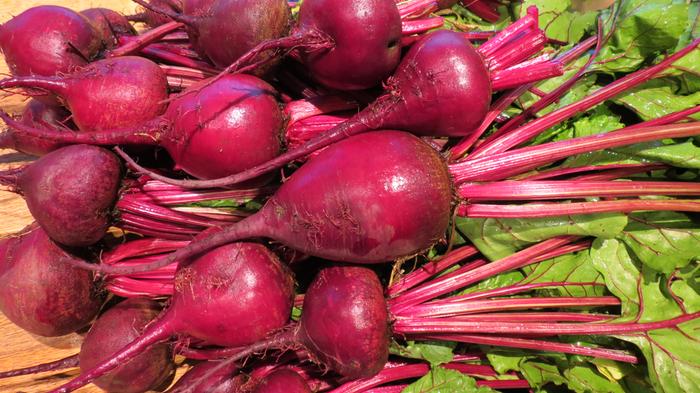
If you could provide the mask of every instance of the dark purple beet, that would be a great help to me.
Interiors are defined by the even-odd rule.
[[[76,12],[64,7],[45,5],[30,8],[0,26],[0,48],[12,73],[19,76],[36,75],[52,76],[57,74],[70,72],[77,67],[83,66],[96,57],[101,47],[100,36],[85,17]]]
[[[391,334],[389,326],[389,316],[382,286],[376,274],[370,269],[354,266],[338,266],[322,269],[314,280],[306,293],[298,337],[320,363],[347,377],[360,378],[372,376],[381,370],[387,361]]]
[[[236,375],[235,372],[237,368],[235,363],[218,369],[210,374],[211,371],[219,366],[219,362],[213,361],[205,361],[197,364],[185,373],[168,391],[168,393],[174,393],[189,388],[191,393],[241,393],[241,388],[245,383],[245,377],[240,374]]]
[[[482,121],[488,110],[491,98],[491,85],[489,73],[479,54],[462,34],[446,30],[440,30],[426,35],[410,48],[394,75],[388,80],[386,93],[352,118],[302,145],[256,167],[234,175],[213,180],[173,180],[154,174],[153,177],[166,182],[192,188],[222,187],[248,180],[283,166],[292,161],[306,156],[319,149],[352,135],[379,129],[395,129],[409,131],[417,135],[434,136],[465,136],[473,132]]]
[[[355,1],[325,0],[305,0],[300,7],[298,21],[294,34],[302,35],[317,30],[329,36],[335,44],[332,50],[301,51],[304,64],[309,70],[311,76],[319,82],[332,88],[343,90],[354,90],[363,89],[379,85],[396,67],[399,62],[401,53],[400,41],[401,35],[401,20],[395,0],[363,0]]]
[[[251,393],[311,393],[311,390],[304,378],[294,371],[289,369],[279,369],[266,376],[255,388]]]
[[[233,243],[213,250],[199,257],[189,265],[180,265],[175,280],[175,293],[168,309],[161,314],[156,322],[149,325],[140,335],[107,360],[88,370],[84,370],[80,376],[53,392],[67,392],[78,388],[134,357],[153,345],[167,340],[174,335],[196,338],[213,345],[232,347],[249,345],[264,338],[285,325],[289,318],[294,298],[294,282],[288,269],[264,246],[254,243]]]
[[[63,107],[45,103],[41,101],[32,99],[25,107],[22,113],[20,122],[31,127],[48,129],[57,132],[68,131],[73,125],[70,119],[70,113]],[[29,155],[41,156],[66,144],[58,143],[28,136],[8,130],[9,131],[0,135],[0,148],[10,148]]]
[[[24,197],[30,211],[35,219],[54,241],[69,246],[85,246],[93,244],[102,238],[110,223],[111,213],[115,203],[121,180],[121,165],[116,156],[106,149],[84,145],[73,145],[58,149],[40,158],[23,169],[17,177],[16,186],[18,190]]]
[[[120,130],[62,135],[53,134],[40,130],[28,130],[5,116],[5,121],[11,127],[29,136],[40,136],[46,140],[68,143],[80,143],[110,145],[117,144],[160,145],[168,151],[180,169],[200,178],[213,178],[239,172],[269,160],[278,155],[281,149],[280,138],[283,127],[283,116],[276,100],[276,93],[270,85],[259,79],[249,75],[238,74],[224,77],[195,94],[185,95],[171,102],[165,114],[150,120],[139,126]]]
[[[96,316],[100,309],[103,299],[102,292],[98,290],[92,274],[84,270],[73,267],[68,261],[77,259],[52,242],[41,228],[34,226],[15,237],[11,237],[0,240],[0,311],[12,322],[31,333],[43,336],[61,336],[83,328]]]
[[[136,31],[125,16],[113,10],[105,8],[90,8],[79,12],[91,22],[100,35],[103,42],[108,49],[114,48],[118,43],[119,36],[127,36],[135,35]]]
[[[192,242],[186,247],[154,263],[124,269],[115,266],[85,267],[110,272],[146,271],[240,239],[263,237],[272,238],[306,254],[333,260],[355,263],[378,263],[406,257],[422,252],[445,236],[452,209],[452,197],[451,182],[445,162],[436,150],[414,135],[397,131],[380,131],[353,136],[329,147],[308,161],[282,184],[280,188],[257,213],[218,232]]]
[[[104,361],[109,359],[125,345],[136,339],[159,314],[161,307],[157,302],[143,298],[130,298],[109,309],[97,319],[86,336],[79,355],[79,362],[82,370],[89,370]],[[95,385],[108,392],[133,393],[139,393],[156,388],[164,382],[174,371],[173,356],[169,345],[164,343],[152,346],[146,351],[94,381]]]
[[[116,58],[101,60],[80,68],[65,76],[32,76],[8,78],[0,81],[0,88],[12,88],[16,87],[40,89],[56,95],[72,113],[72,119],[81,131],[91,131],[121,127],[133,126],[161,114],[166,107],[163,101],[167,99],[167,79],[163,71],[156,63],[141,57],[124,56]]]

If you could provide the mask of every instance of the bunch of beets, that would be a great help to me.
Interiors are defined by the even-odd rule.
[[[700,194],[700,187],[686,182],[617,180],[658,169],[658,163],[543,170],[572,155],[666,139],[700,136],[699,124],[688,120],[696,107],[607,133],[537,144],[529,143],[546,130],[660,74],[696,48],[698,41],[577,101],[539,116],[534,115],[556,102],[586,73],[607,38],[601,31],[577,43],[549,39],[540,27],[538,10],[532,6],[517,20],[498,31],[463,31],[440,15],[455,6],[497,22],[499,1],[390,0],[222,0],[135,0],[142,12],[127,16],[102,7],[79,12],[48,4],[27,9],[0,26],[0,47],[12,75],[0,80],[0,89],[31,97],[21,115],[0,114],[7,128],[0,136],[0,146],[39,157],[29,164],[0,172],[0,185],[24,198],[36,222],[19,233],[0,240],[0,312],[31,334],[53,337],[78,332],[85,335],[80,352],[67,359],[0,373],[3,378],[80,366],[80,374],[53,391],[70,392],[91,382],[108,392],[399,392],[432,369],[426,361],[401,356],[400,349],[417,342],[450,343],[455,356],[442,367],[476,378],[477,385],[498,389],[529,388],[528,381],[515,372],[502,379],[481,352],[487,346],[562,353],[633,363],[638,357],[629,351],[582,345],[558,337],[582,335],[617,336],[677,325],[698,317],[694,313],[651,324],[610,322],[620,313],[618,297],[514,296],[549,286],[585,285],[581,283],[516,284],[495,289],[460,292],[501,273],[590,247],[590,238],[572,236],[553,237],[490,263],[470,244],[451,247],[456,217],[544,217],[586,213],[648,211],[700,211],[698,203],[681,198]],[[561,75],[584,55],[591,59],[551,93],[538,92],[536,84]],[[528,91],[541,93],[535,103],[509,118],[502,113]],[[184,356],[192,367],[178,381],[173,377]]]

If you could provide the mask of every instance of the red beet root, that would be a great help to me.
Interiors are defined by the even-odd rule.
[[[60,336],[76,331],[87,325],[99,311],[103,298],[95,283],[91,273],[71,266],[68,260],[76,259],[50,240],[43,230],[35,226],[26,230],[18,236],[0,240],[0,311],[15,324],[32,333],[43,336]]]
[[[230,75],[202,89],[198,94],[187,95],[173,101],[164,115],[152,119],[139,126],[118,130],[98,132],[62,134],[49,133],[44,130],[30,129],[1,114],[8,125],[20,133],[52,141],[67,143],[82,143],[102,145],[125,144],[161,145],[170,153],[179,168],[199,178],[212,178],[239,172],[277,156],[281,148],[279,139],[283,126],[282,113],[275,98],[276,93],[272,87],[258,78],[248,75]]]
[[[310,393],[312,392],[306,381],[297,373],[289,369],[281,369],[273,372],[267,376],[257,385],[253,391],[253,393]]]
[[[0,48],[10,69],[14,75],[38,75],[51,76],[61,73],[71,72],[74,68],[86,65],[91,60],[96,57],[101,46],[100,36],[85,17],[67,8],[56,6],[37,6],[27,10],[0,26]]]
[[[125,345],[137,338],[144,329],[159,315],[160,305],[152,300],[140,298],[133,298],[124,301],[111,308],[99,317],[86,336],[79,355],[80,366],[82,370],[89,370],[104,361],[109,359]],[[174,371],[173,357],[169,344],[159,344],[151,347],[146,351],[94,381],[95,385],[109,392],[132,393],[139,393],[153,389],[162,384]]]
[[[150,324],[143,333],[105,361],[84,372],[81,376],[54,391],[67,393],[101,376],[158,343],[165,341],[173,335],[190,336],[214,345],[227,346],[241,346],[248,345],[261,339],[284,326],[290,315],[294,294],[294,282],[288,270],[265,246],[253,243],[236,243],[218,248],[199,257],[192,264],[180,267],[175,280],[176,290],[169,308],[161,314],[157,322]]]
[[[13,187],[23,195],[30,211],[37,222],[54,241],[69,246],[85,246],[93,244],[102,238],[110,223],[111,211],[116,201],[118,189],[121,181],[121,165],[117,157],[109,151],[98,147],[83,145],[74,145],[61,148],[42,157],[10,178],[6,175],[1,181]]]
[[[48,129],[57,132],[61,132],[68,131],[72,123],[70,120],[70,114],[65,108],[58,106],[50,105],[38,100],[30,100],[23,110],[21,117],[21,123],[31,127]],[[9,130],[0,135],[0,148],[10,148],[29,155],[41,156],[64,145],[64,144],[48,141],[38,138],[31,137]]]
[[[100,35],[103,42],[108,49],[114,48],[118,43],[118,37],[128,35],[135,35],[136,31],[125,16],[115,11],[105,8],[91,8],[79,12],[91,22]]]
[[[66,76],[32,76],[8,78],[0,81],[0,88],[9,88],[18,87],[38,89],[57,95],[71,112],[73,121],[82,131],[91,131],[136,125],[162,113],[165,109],[163,102],[167,97],[167,78],[159,66],[146,58],[126,56],[117,58],[101,60],[81,68]]]

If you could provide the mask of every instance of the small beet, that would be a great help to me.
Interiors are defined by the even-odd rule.
[[[284,368],[274,371],[262,379],[251,393],[311,393],[311,390],[304,378],[294,371],[289,369]]]
[[[132,298],[124,301],[111,308],[99,317],[86,336],[79,355],[79,363],[82,370],[88,370],[108,359],[125,345],[137,338],[140,334],[159,314],[161,308],[159,304],[151,300],[140,298]],[[139,393],[153,389],[162,384],[174,371],[173,356],[169,344],[158,344],[151,347],[146,351],[94,381],[95,385],[108,392],[133,393]]]
[[[44,5],[30,8],[0,26],[0,48],[10,69],[14,75],[23,76],[34,75],[53,76],[59,73],[65,73],[72,72],[75,68],[84,66],[97,56],[102,44],[100,36],[85,17],[76,12],[64,7]]]
[[[113,10],[105,8],[90,8],[79,12],[91,22],[99,34],[107,49],[113,49],[118,43],[118,38],[122,36],[129,36],[136,35],[136,31],[125,16]]]
[[[65,76],[32,76],[8,78],[0,81],[0,88],[11,88],[18,87],[39,89],[56,95],[72,113],[72,119],[81,131],[91,131],[121,127],[133,126],[161,114],[166,108],[163,101],[167,99],[167,79],[163,71],[156,63],[141,57],[124,56],[116,58],[101,60],[82,67]]]
[[[34,128],[43,128],[58,132],[69,131],[72,126],[71,115],[66,109],[60,106],[48,104],[42,101],[32,99],[25,107],[21,116],[21,123]],[[43,139],[26,136],[20,133],[15,133],[9,130],[0,135],[0,148],[10,148],[29,155],[42,156],[49,152],[57,149],[65,144],[48,141]]]
[[[34,226],[15,237],[11,237],[0,240],[0,311],[15,324],[31,333],[43,336],[61,336],[78,330],[86,326],[98,313],[102,304],[103,297],[91,273],[71,266],[68,260],[76,259],[53,242],[41,228]]]
[[[84,145],[73,145],[58,149],[44,156],[21,170],[16,176],[13,186],[23,195],[30,211],[37,222],[55,242],[69,246],[85,246],[93,244],[102,238],[110,223],[111,211],[114,206],[121,181],[121,165],[116,156],[106,149]]]

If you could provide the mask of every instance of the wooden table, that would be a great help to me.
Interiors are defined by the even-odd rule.
[[[33,336],[12,324],[0,312],[0,371],[29,366],[62,358],[77,353],[80,347],[81,337],[75,334],[58,338],[45,338]],[[73,369],[62,372],[52,372],[30,376],[0,379],[0,392],[42,392],[58,386],[68,378],[77,375],[79,369]],[[18,231],[33,221],[22,198],[12,193],[0,191],[0,237]],[[94,7],[107,7],[128,14],[134,10],[134,4],[128,0],[51,0],[51,5],[61,5],[78,10]],[[29,0],[21,1],[13,0],[0,0],[0,23],[32,6],[49,3],[45,1]],[[0,170],[23,164],[32,158],[14,151],[0,149]],[[0,107],[7,112],[14,113],[20,112],[24,104],[24,100],[20,95],[0,99]],[[92,384],[77,391],[85,393],[102,391]],[[4,61],[0,61],[0,72],[5,76],[8,71]],[[3,124],[1,130],[5,129]]]

